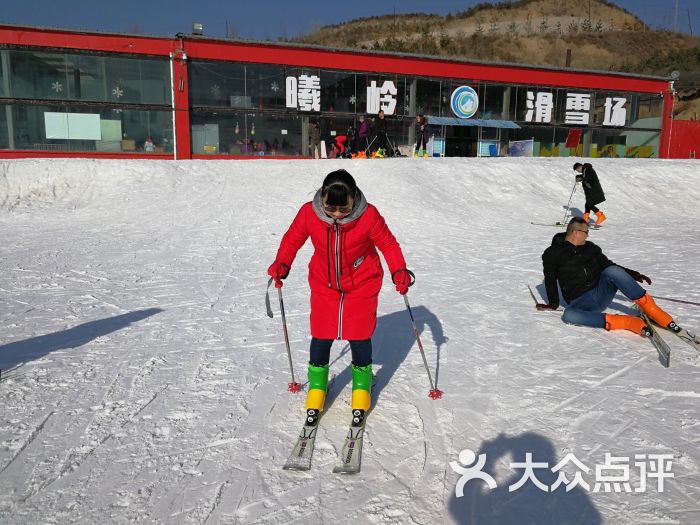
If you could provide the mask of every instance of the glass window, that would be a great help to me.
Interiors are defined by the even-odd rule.
[[[616,129],[611,129],[597,128],[592,135],[592,146],[591,155],[595,157],[614,157],[641,158],[657,158],[658,154],[660,135],[659,131],[643,131]]]
[[[515,87],[500,85],[486,85],[482,107],[483,107],[483,119],[512,120],[515,118]]]
[[[6,82],[8,79],[5,73],[5,68],[7,64],[8,50],[0,50],[0,97],[9,96],[6,89]]]
[[[451,107],[451,98],[454,91],[461,86],[469,86],[475,90],[479,99],[479,104],[477,112],[470,118],[482,118],[483,105],[484,101],[484,87],[475,81],[467,79],[450,79],[442,82],[442,94],[441,98],[442,116],[451,117],[455,117]]]
[[[11,76],[11,97],[56,100],[80,100],[171,105],[170,75],[168,61],[161,58],[121,58],[90,55],[50,53],[34,51],[13,51],[9,52]]]
[[[20,105],[9,106],[12,112],[14,148],[53,151],[75,151],[138,152],[168,153],[172,152],[172,115],[170,111],[151,111],[131,109],[117,109],[81,106],[77,107]],[[145,144],[150,136],[152,146]],[[7,129],[6,122],[3,129]]]
[[[416,89],[415,100],[415,109],[412,116],[421,114],[435,116],[452,116],[443,112],[443,100],[447,94],[442,94],[442,84],[440,80],[435,81],[431,80],[416,79],[408,84],[415,84]]]
[[[106,83],[108,100],[113,102],[155,104],[170,104],[171,96],[169,64],[166,60],[161,59],[131,58],[123,58],[105,57]]]
[[[357,103],[356,110],[358,114],[369,114],[367,92],[368,88],[373,87],[380,90],[386,81],[392,82],[397,94],[386,93],[378,96],[382,97],[391,96],[396,102],[394,110],[390,115],[402,115],[407,113],[406,107],[408,103],[406,99],[407,93],[404,78],[396,75],[379,75],[357,74],[357,91],[356,95],[357,99]],[[379,113],[376,110],[373,114]]]
[[[8,127],[7,116],[7,112],[12,110],[10,106],[0,105],[0,149],[9,149],[10,145],[9,140]]]
[[[322,70],[320,71],[321,99],[321,111],[326,112],[332,112],[355,113],[357,98],[355,90],[355,73]]]
[[[66,74],[65,54],[22,51],[10,51],[11,92],[10,96],[33,99],[66,99],[68,92],[68,80]]]
[[[519,122],[539,124],[551,124],[555,122],[557,105],[557,98],[558,90],[549,88],[542,86],[518,86],[516,91],[515,100],[515,120]],[[533,92],[532,108],[528,108],[528,92]],[[527,120],[529,110],[532,109],[532,113],[529,121]],[[545,117],[549,117],[549,121],[547,122]],[[550,98],[546,94],[552,95]]]
[[[609,92],[596,92],[594,104],[592,109],[591,124],[594,124],[607,127],[617,127],[629,125],[633,98],[629,93]],[[608,124],[615,121],[614,125]]]
[[[245,66],[237,63],[191,62],[188,66],[190,102],[192,106],[208,106],[252,108],[252,101],[246,90],[246,79]]]
[[[189,64],[189,79],[190,101],[192,106],[244,108],[260,110],[269,109],[284,109],[286,104],[285,88],[286,68],[279,66],[257,65],[250,65],[234,63],[196,61]],[[290,74],[299,74],[297,68],[291,68]]]
[[[637,128],[656,129],[661,129],[662,125],[662,119],[663,97],[659,94],[636,94],[631,96],[629,126]]]
[[[250,111],[192,111],[191,120],[192,153],[196,155],[209,154],[275,156],[283,155],[296,156],[302,155],[302,116],[295,114],[254,112]]]
[[[252,107],[259,110],[268,109],[285,109],[286,105],[285,83],[286,77],[284,67],[271,65],[244,65],[247,84],[247,92],[251,99]]]

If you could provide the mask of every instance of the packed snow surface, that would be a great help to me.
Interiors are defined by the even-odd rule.
[[[527,284],[542,295],[541,254],[559,228],[530,224],[562,221],[573,185],[572,159],[408,159],[309,161],[167,161],[57,160],[0,160],[0,369],[0,523],[52,523],[485,524],[700,524],[700,353],[668,332],[662,333],[672,349],[671,368],[663,369],[650,342],[633,334],[565,325],[557,312],[536,312]],[[286,391],[291,380],[276,292],[272,287],[273,320],[265,314],[266,271],[291,220],[330,170],[349,169],[370,202],[377,206],[400,243],[417,282],[408,295],[432,375],[445,397],[429,400],[429,381],[404,303],[385,275],[374,341],[376,384],[366,432],[361,473],[352,477],[333,474],[350,418],[350,353],[346,341],[334,342],[331,373],[335,375],[309,473],[281,470],[303,422],[304,395]],[[607,198],[605,227],[589,235],[613,261],[652,277],[651,294],[700,304],[700,164],[696,161],[594,159]],[[296,378],[304,383],[309,339],[307,265],[312,249],[304,246],[282,288]],[[460,484],[464,495],[457,498],[460,460],[472,460],[469,450],[487,456],[483,471],[495,479],[495,490],[479,479]],[[657,300],[682,326],[700,330],[700,306]],[[655,454],[671,458],[662,493],[649,458]],[[532,478],[511,492],[525,472],[526,453],[532,453]],[[565,459],[566,482],[551,493],[560,473],[552,468]],[[581,189],[572,196],[572,211],[581,214],[584,201]],[[631,303],[619,294],[611,310],[629,312]],[[618,473],[617,482],[595,488],[596,479]],[[602,469],[616,457],[625,459],[616,471]],[[572,483],[577,473],[588,486]]]

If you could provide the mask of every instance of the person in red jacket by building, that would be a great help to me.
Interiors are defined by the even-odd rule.
[[[382,252],[391,273],[393,283],[400,294],[405,294],[412,283],[412,274],[407,269],[401,248],[376,207],[368,203],[352,176],[346,170],[337,170],[327,175],[312,201],[302,206],[281,241],[275,260],[268,270],[277,287],[282,287],[282,280],[288,275],[298,251],[310,236],[314,250],[309,266],[308,279],[311,291],[310,327],[312,336],[308,369],[309,388],[306,401],[307,421],[315,422],[324,407],[329,373],[330,350],[333,340],[349,340],[352,354],[352,411],[360,410],[362,420],[372,404],[370,396],[372,380],[372,347],[371,338],[376,326],[378,298],[384,275],[377,248]]]

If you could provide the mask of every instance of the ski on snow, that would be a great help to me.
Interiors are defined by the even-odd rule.
[[[310,470],[320,415],[318,412],[311,409],[307,411],[307,418],[291,453],[283,467],[284,470],[294,470],[305,471]]]
[[[353,410],[353,417],[346,437],[343,445],[340,457],[342,463],[333,469],[333,473],[348,474],[352,474],[359,473],[361,468],[361,460],[364,432],[366,421],[366,414],[364,410]]]
[[[679,326],[675,322],[670,326],[666,328],[675,335],[695,349],[695,350],[700,351],[700,338],[693,333]]]
[[[667,343],[663,339],[652,323],[648,316],[642,311],[638,309],[641,317],[645,324],[645,334],[650,340],[656,349],[658,353],[659,360],[662,365],[667,368],[670,366],[670,358],[671,350]]]
[[[306,419],[291,453],[283,466],[283,470],[292,470],[305,471],[310,470],[315,444],[315,440],[322,412],[310,409],[307,412]],[[336,375],[334,374],[328,382],[327,391],[329,391],[335,381]]]
[[[562,228],[566,227],[566,224],[560,223],[562,222],[550,223],[531,222],[533,221],[530,222],[531,225],[543,226],[558,227]],[[597,230],[602,229],[603,225],[590,225],[589,227],[590,229]]]
[[[560,222],[552,223],[546,223],[532,222],[531,220],[530,224],[532,225],[545,226],[560,227],[564,227],[565,225]]]

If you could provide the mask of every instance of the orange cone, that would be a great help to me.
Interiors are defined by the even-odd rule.
[[[627,330],[639,335],[643,335],[643,330],[645,326],[644,322],[641,318],[633,316],[612,314],[605,314],[605,329],[609,331],[612,330]]]
[[[649,318],[662,327],[667,327],[673,322],[673,318],[667,313],[659,307],[656,304],[651,296],[647,292],[639,299],[634,301],[646,314]]]

